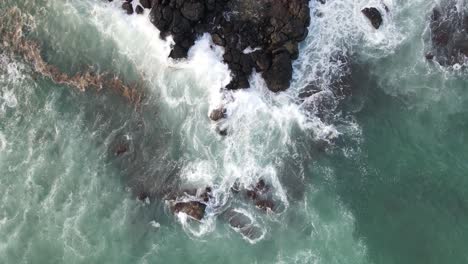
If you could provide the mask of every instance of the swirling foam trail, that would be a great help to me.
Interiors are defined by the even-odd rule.
[[[346,28],[341,27],[336,19],[349,19],[349,10],[355,11],[355,5],[346,1],[331,1],[320,10],[327,13],[317,25],[312,27],[310,37],[302,50],[303,55],[295,66],[296,72],[291,90],[285,93],[273,94],[266,87],[259,74],[254,74],[250,79],[251,89],[235,91],[220,91],[230,80],[228,68],[221,60],[223,50],[213,45],[209,35],[204,35],[190,51],[188,60],[177,62],[167,58],[170,50],[171,41],[161,41],[157,29],[149,22],[147,9],[144,16],[126,16],[115,2],[112,9],[105,5],[93,5],[93,20],[98,29],[106,36],[114,40],[122,53],[126,54],[144,74],[147,81],[154,88],[154,92],[160,95],[161,113],[174,123],[173,132],[181,134],[184,150],[184,165],[181,176],[188,184],[199,186],[214,185],[215,202],[208,207],[209,218],[203,221],[204,226],[192,229],[182,217],[181,222],[195,235],[200,236],[212,229],[214,224],[212,219],[227,202],[230,195],[229,189],[236,181],[245,186],[250,186],[261,178],[270,183],[275,191],[276,198],[287,208],[289,203],[284,189],[280,182],[277,169],[281,164],[280,156],[293,154],[288,152],[287,147],[295,144],[290,132],[295,126],[314,134],[315,138],[328,141],[341,133],[331,124],[325,123],[315,116],[308,115],[296,101],[298,89],[317,79],[318,67],[323,67],[330,77],[339,65],[331,64],[329,58],[335,52],[347,49],[341,45],[345,39],[351,37],[357,29],[355,20]],[[221,105],[226,107],[229,118],[219,125],[228,129],[229,136],[223,139],[217,133],[214,124],[211,127],[207,116],[210,110]],[[262,215],[254,214],[259,219]],[[313,7],[312,12],[319,8]]]

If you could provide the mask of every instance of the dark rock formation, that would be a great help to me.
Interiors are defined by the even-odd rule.
[[[122,7],[125,11],[126,9],[127,14],[131,15],[132,13],[133,15],[134,11],[132,4],[129,2],[124,2],[122,5]]]
[[[263,76],[266,82],[269,89],[275,92],[281,91],[288,87],[289,87],[289,81],[292,77],[292,62],[289,54],[285,52],[282,52],[275,56],[270,67],[264,72]]]
[[[266,210],[273,210],[273,209],[275,206],[274,202],[270,200],[257,200],[255,204],[259,209]]]
[[[116,156],[118,156],[122,155],[128,151],[129,147],[130,146],[126,143],[121,143],[119,144],[115,147],[115,148],[114,152]]]
[[[196,220],[201,220],[205,215],[205,210],[209,201],[213,199],[212,192],[212,188],[208,186],[209,187],[199,189],[195,188],[185,188],[177,190],[174,190],[170,193],[166,195],[165,200],[169,201],[172,212],[176,214],[177,213],[182,212],[186,214],[192,218]],[[185,198],[184,202],[179,201],[181,198]]]
[[[218,121],[226,117],[226,109],[222,107],[215,109],[210,113],[210,119],[214,121]]]
[[[457,63],[462,64],[466,61],[468,54],[468,16],[463,9],[467,6],[458,6],[456,0],[446,0],[438,6],[434,8],[430,20],[430,25],[431,39],[433,50],[431,53],[436,60],[443,66],[453,65]],[[458,10],[459,7],[463,10]]]
[[[255,186],[248,187],[245,191],[245,196],[248,200],[252,200],[257,208],[267,211],[268,210],[274,211],[276,207],[275,203],[271,196],[270,190],[270,186],[266,184],[264,180],[260,179]]]
[[[138,5],[135,10],[137,14],[142,14],[144,11],[143,7],[140,5]]]
[[[206,204],[196,201],[191,201],[189,202],[177,202],[173,205],[172,209],[174,213],[177,213],[182,212],[195,219],[199,221],[203,218],[205,214]]]
[[[146,192],[142,191],[143,192],[139,192],[137,196],[138,200],[142,201],[146,201],[144,200],[149,199],[150,195]]]
[[[288,88],[292,75],[292,61],[298,57],[298,43],[306,38],[310,21],[309,9],[307,0],[188,0],[154,0],[152,4],[151,21],[161,32],[161,38],[172,34],[175,44],[170,56],[175,59],[184,58],[197,37],[206,32],[211,34],[214,43],[225,48],[224,60],[228,65],[232,73],[233,81],[225,88],[230,89],[248,88],[248,79],[254,68],[258,71],[262,72],[268,86],[274,92],[282,91]]]
[[[371,8],[365,8],[360,11],[371,21],[371,23],[374,28],[379,29],[383,21],[382,16],[380,12],[377,8],[373,7],[369,7]]]

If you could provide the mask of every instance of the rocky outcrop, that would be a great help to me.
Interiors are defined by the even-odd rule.
[[[383,22],[382,15],[378,9],[374,7],[369,7],[371,8],[365,8],[360,11],[370,20],[370,21],[372,25],[375,29],[379,29]]]
[[[194,219],[199,221],[202,220],[205,214],[206,204],[196,201],[191,201],[187,202],[178,202],[174,203],[172,209],[174,213],[179,213],[181,212],[186,214]]]
[[[226,118],[226,109],[222,107],[219,107],[219,108],[212,110],[209,116],[212,121],[218,121],[222,119]]]
[[[443,2],[438,6],[433,9],[430,19],[430,30],[431,34],[432,50],[426,53],[426,58],[430,60],[435,58],[437,62],[444,66],[448,66],[456,64],[462,64],[466,62],[468,55],[468,16],[464,10],[462,9],[467,7],[460,4],[459,6],[455,0],[448,0]]]
[[[212,193],[212,187],[207,187],[203,189],[190,188],[182,189],[178,191],[174,191],[165,196],[165,200],[168,201],[171,209],[174,214],[180,213],[184,213],[193,219],[200,221],[204,218],[205,214],[205,210],[209,201],[213,198]]]
[[[306,38],[310,21],[309,9],[307,0],[156,0],[152,1],[151,21],[161,32],[161,37],[173,36],[175,44],[169,56],[175,59],[185,58],[189,50],[193,45],[197,37],[204,33],[210,33],[215,44],[225,48],[224,61],[229,67],[232,73],[232,82],[225,88],[230,89],[248,88],[249,84],[248,78],[253,71],[261,72],[270,90],[277,92],[288,89],[292,75],[292,61],[298,57],[298,43]]]
[[[274,211],[277,207],[271,193],[271,186],[266,184],[264,180],[260,179],[255,186],[251,186],[243,190],[244,195],[247,199],[254,203],[256,207],[265,211],[270,211],[270,212]],[[235,193],[239,193],[241,191],[239,186],[234,186],[230,189]]]

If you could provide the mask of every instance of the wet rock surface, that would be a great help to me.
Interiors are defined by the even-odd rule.
[[[382,15],[378,9],[374,7],[368,7],[370,8],[365,8],[360,11],[370,20],[370,21],[372,25],[375,29],[379,29],[383,22]]]
[[[273,212],[278,208],[272,196],[271,186],[266,183],[263,179],[260,179],[255,186],[251,186],[243,190],[245,198],[250,202],[252,202],[257,208],[265,211],[269,211]]]
[[[188,50],[193,46],[196,39],[204,33],[210,33],[215,44],[225,48],[224,61],[229,67],[232,73],[232,82],[225,88],[230,89],[249,88],[248,78],[255,69],[262,74],[270,90],[277,92],[287,90],[292,76],[292,61],[298,57],[298,43],[306,38],[308,32],[307,28],[310,22],[308,0],[205,0],[153,0],[150,20],[161,32],[161,37],[164,38],[170,35],[174,38],[175,44],[170,54],[171,58],[178,59],[187,57]]]
[[[171,211],[175,214],[180,213],[184,213],[190,217],[195,220],[201,221],[205,216],[205,212],[208,202],[213,199],[212,192],[212,188],[208,186],[204,188],[199,189],[195,188],[183,188],[178,190],[176,189],[167,194],[164,199],[169,202],[170,207]]]
[[[226,109],[222,107],[219,107],[219,108],[212,110],[209,116],[212,121],[218,121],[222,119],[226,118]]]
[[[468,53],[468,15],[466,12],[467,4],[458,5],[456,0],[446,0],[434,8],[430,17],[430,40],[432,44],[432,51],[428,52],[429,56],[425,55],[428,60],[435,59],[440,64],[444,66],[449,66],[457,64],[463,64],[467,61]]]
[[[172,209],[174,213],[179,213],[181,212],[186,214],[194,219],[198,220],[202,220],[205,214],[206,204],[196,201],[191,201],[187,202],[177,202],[173,205]]]

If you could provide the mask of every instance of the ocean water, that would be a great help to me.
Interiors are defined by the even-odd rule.
[[[425,60],[424,55],[428,48],[428,20],[437,0],[328,0],[324,6],[311,1],[312,19],[309,36],[301,45],[301,55],[294,65],[294,77],[289,91],[278,94],[270,93],[258,74],[251,76],[251,89],[229,92],[219,90],[230,81],[229,70],[221,61],[223,50],[212,45],[209,35],[202,36],[190,51],[188,60],[174,61],[168,59],[171,41],[160,41],[157,29],[149,23],[148,14],[127,16],[119,7],[119,1],[72,0],[0,0],[0,15],[3,28],[15,28],[14,14],[21,14],[22,37],[39,44],[43,60],[70,75],[91,68],[98,72],[109,72],[128,84],[137,83],[144,94],[143,102],[137,106],[111,89],[79,91],[68,85],[61,85],[35,71],[34,65],[19,54],[0,52],[0,263],[407,263],[468,263],[468,219],[468,119],[467,73],[462,67],[444,68]],[[173,215],[159,194],[183,186],[213,187],[213,198],[208,204],[206,217],[199,224],[182,215]],[[235,182],[248,187],[260,179],[264,179],[271,187],[278,210],[266,213],[229,190]],[[224,214],[228,209],[241,212],[250,218],[260,235],[252,239],[229,225]],[[383,2],[388,8],[382,28],[376,31],[359,11],[366,6],[377,6],[383,11]],[[229,117],[219,125],[208,119],[209,111],[225,105]],[[319,84],[321,92],[300,100],[299,93],[312,83]],[[347,80],[351,93],[341,94],[334,90],[335,80]],[[119,142],[127,142],[130,151],[119,157],[113,154]],[[152,193],[157,198],[140,202],[134,195],[140,192]],[[219,136],[218,129],[227,129],[228,137]],[[346,57],[346,63],[333,57]]]

